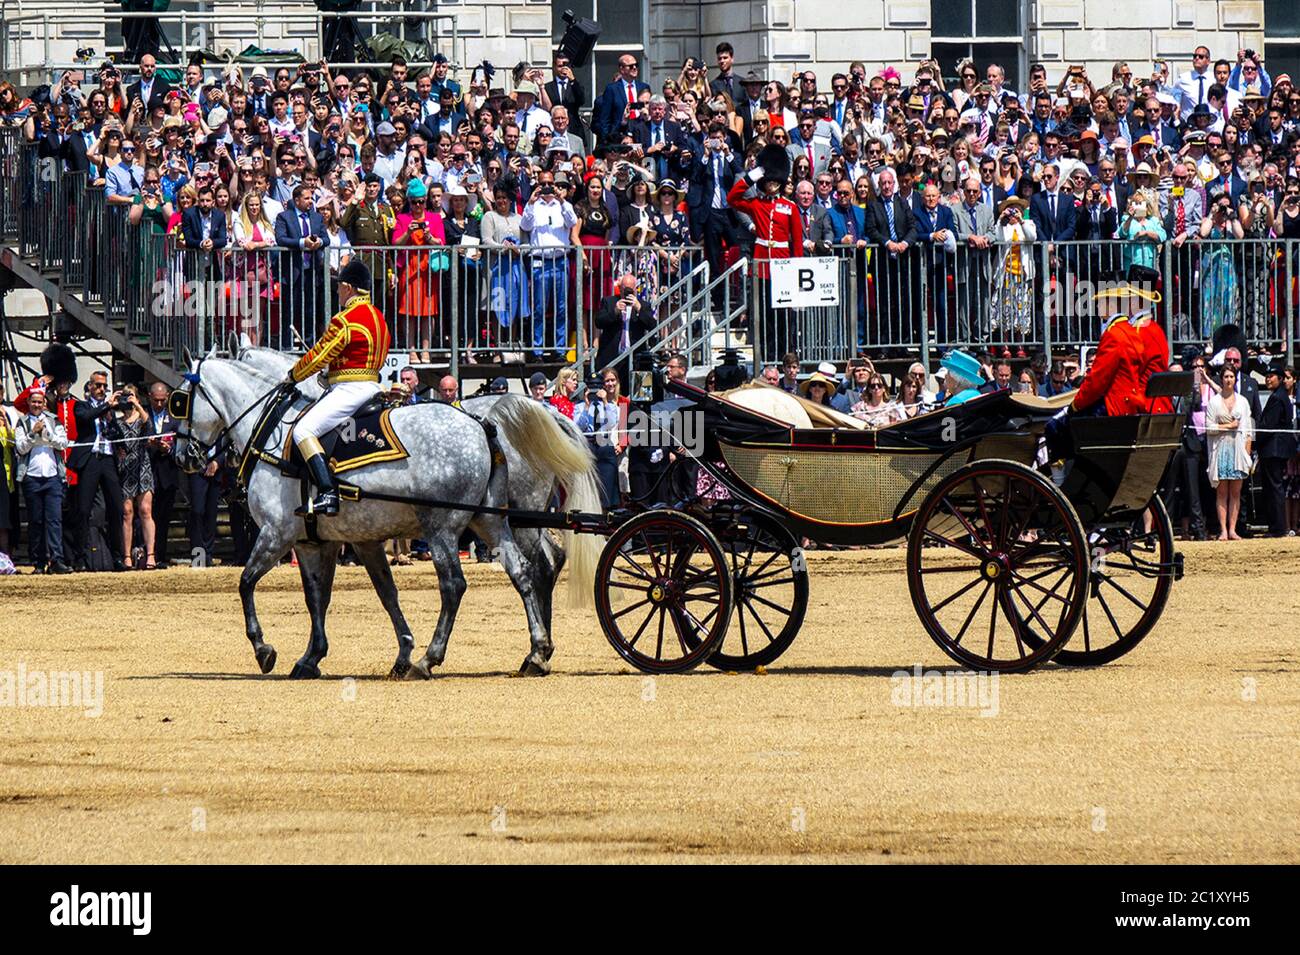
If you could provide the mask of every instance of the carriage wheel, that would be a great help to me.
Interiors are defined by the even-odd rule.
[[[677,511],[661,510],[639,514],[620,526],[609,538],[597,566],[595,595],[599,621],[609,642],[625,660],[646,673],[674,673],[692,669],[716,651],[726,632],[732,608],[732,580],[726,555],[715,536],[699,520]]]
[[[1094,666],[1110,662],[1130,651],[1148,634],[1162,613],[1172,588],[1176,573],[1173,527],[1163,502],[1156,496],[1134,523],[1126,527],[1097,529],[1089,537],[1091,560],[1089,596],[1081,626],[1068,647],[1054,657],[1055,662],[1070,666]],[[1027,642],[1041,641],[1031,621],[1026,638]]]
[[[717,651],[707,659],[708,664],[724,671],[749,670],[772,663],[791,645],[801,626],[807,609],[809,586],[807,567],[797,540],[781,525],[766,515],[742,512],[718,530],[718,537],[727,556],[736,607],[735,617]]]
[[[1084,613],[1089,575],[1088,553],[1083,528],[1070,502],[1049,480],[1017,462],[987,459],[967,464],[940,482],[924,500],[915,518],[908,544],[907,566],[909,587],[915,608],[930,637],[955,661],[974,668],[1008,672],[1023,672],[1055,656],[1072,634]],[[1030,643],[1024,620],[1031,620],[1039,640]]]

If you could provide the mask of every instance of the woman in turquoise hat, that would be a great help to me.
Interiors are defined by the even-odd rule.
[[[969,353],[959,350],[953,350],[939,362],[946,373],[944,380],[944,396],[941,404],[946,407],[953,407],[979,396],[979,390],[986,382],[981,372],[979,361]]]

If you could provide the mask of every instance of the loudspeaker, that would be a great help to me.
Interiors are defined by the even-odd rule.
[[[601,32],[601,28],[595,21],[585,18],[575,18],[570,10],[566,10],[562,16],[568,27],[559,44],[559,52],[564,54],[570,61],[570,65],[575,68],[582,67],[590,55]]]

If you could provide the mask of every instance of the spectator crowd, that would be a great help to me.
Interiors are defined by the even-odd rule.
[[[872,74],[858,61],[826,78],[802,69],[789,79],[736,71],[732,45],[722,42],[712,69],[694,56],[655,89],[640,79],[636,56],[620,56],[617,73],[594,98],[559,51],[549,71],[520,63],[506,88],[487,64],[459,80],[440,54],[431,69],[414,71],[398,56],[387,71],[347,71],[320,61],[296,67],[209,70],[193,62],[173,85],[146,54],[127,76],[107,61],[92,82],[73,70],[26,98],[0,84],[0,119],[21,125],[43,161],[80,174],[147,236],[169,235],[185,279],[214,279],[256,319],[247,327],[286,347],[318,328],[334,277],[351,254],[365,254],[400,347],[448,348],[454,322],[469,356],[516,346],[551,358],[573,351],[579,306],[595,341],[594,314],[617,276],[629,271],[655,317],[658,292],[703,256],[716,274],[766,240],[728,194],[766,145],[785,149],[791,167],[782,187],[803,221],[797,255],[842,253],[858,272],[858,346],[914,345],[926,320],[936,342],[1015,343],[1057,310],[1047,293],[1120,274],[1129,264],[1169,264],[1166,297],[1179,340],[1208,339],[1222,324],[1240,324],[1253,344],[1286,336],[1272,314],[1290,275],[1276,240],[1300,238],[1300,92],[1287,74],[1272,76],[1254,50],[1218,58],[1202,45],[1181,68],[1159,60],[1149,74],[1116,62],[1106,78],[1070,64],[1053,84],[1045,64],[1031,65],[1025,90],[1010,89],[1000,65],[962,62],[949,82],[935,61]]]
[[[711,67],[693,56],[654,89],[628,53],[600,91],[588,91],[560,51],[548,71],[520,63],[501,86],[488,63],[459,78],[443,56],[418,71],[396,56],[386,71],[347,70],[320,60],[289,68],[190,65],[168,79],[148,53],[127,68],[105,61],[92,78],[75,69],[26,95],[0,82],[0,123],[18,127],[40,161],[102,191],[103,211],[168,251],[132,281],[208,279],[251,307],[253,340],[293,348],[322,328],[338,271],[358,254],[376,278],[375,298],[401,350],[447,349],[456,331],[470,361],[513,349],[603,370],[588,382],[576,368],[529,384],[588,435],[616,432],[627,413],[629,349],[649,350],[667,311],[659,293],[702,258],[716,275],[769,240],[737,201],[765,149],[783,149],[790,166],[778,189],[802,225],[788,255],[843,254],[857,272],[858,357],[841,380],[833,367],[805,378],[796,356],[762,373],[879,427],[915,414],[940,390],[922,364],[892,382],[865,354],[919,341],[923,322],[941,342],[979,345],[990,383],[1050,395],[1072,386],[1086,370],[1076,356],[1031,354],[1031,328],[1056,316],[1051,290],[1165,263],[1163,315],[1180,341],[1201,343],[1237,325],[1249,346],[1187,354],[1183,364],[1202,367],[1169,498],[1194,537],[1214,526],[1236,534],[1241,483],[1258,461],[1273,533],[1295,530],[1294,377],[1289,367],[1267,363],[1263,396],[1249,366],[1254,352],[1288,344],[1294,266],[1279,241],[1300,238],[1300,90],[1247,49],[1225,58],[1198,46],[1187,64],[1113,65],[1107,77],[1071,64],[1053,81],[1045,64],[1032,64],[1024,90],[1011,89],[1001,65],[960,62],[951,81],[935,61],[871,72],[859,61],[825,77],[804,69],[785,79],[737,70],[732,45],[719,43]],[[69,382],[41,381],[6,406],[6,506],[26,494],[33,562],[48,571],[89,566],[102,550],[113,568],[165,566],[167,532],[178,489],[190,503],[190,549],[211,554],[225,462],[186,477],[171,462],[164,388],[112,390],[98,373],[76,397]],[[637,477],[617,441],[595,441],[608,503],[637,490]],[[576,319],[582,315],[593,353],[578,357]],[[440,382],[435,400],[457,400],[459,384]],[[676,355],[668,368],[685,376],[687,360]],[[393,398],[417,400],[416,381]]]

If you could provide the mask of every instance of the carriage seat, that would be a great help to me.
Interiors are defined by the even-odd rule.
[[[753,381],[729,391],[712,394],[713,398],[725,401],[752,412],[756,412],[800,429],[839,428],[867,430],[866,422],[762,382]]]

